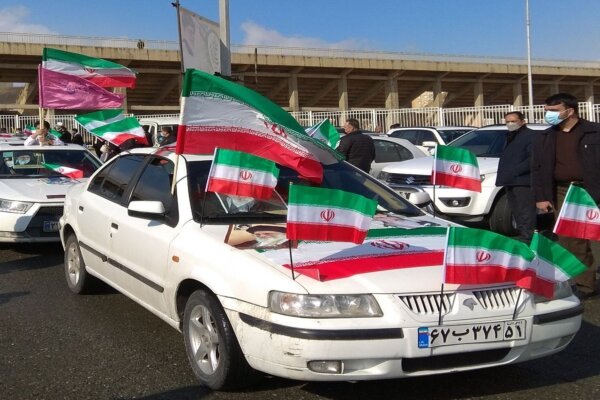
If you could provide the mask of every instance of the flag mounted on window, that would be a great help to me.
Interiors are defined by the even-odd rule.
[[[46,168],[50,169],[61,174],[70,178],[75,179],[83,178],[84,175],[82,170],[77,169],[57,164],[49,163],[43,163],[42,165]]]
[[[477,159],[475,155],[468,150],[457,147],[437,145],[434,158],[434,164],[432,176],[432,184],[454,187],[474,191],[481,192],[481,179]]]
[[[572,237],[600,241],[600,210],[590,195],[584,188],[571,184],[568,190],[553,231],[557,234]]]
[[[273,162],[247,153],[224,149],[216,149],[207,184],[207,191],[239,196],[250,197],[261,199],[269,199],[271,196],[276,185],[279,174],[279,170]]]
[[[143,129],[138,120],[134,117],[127,117],[129,118],[124,118],[111,123],[100,126],[91,130],[90,133],[118,146],[124,143],[126,140],[133,139],[138,143],[142,145],[147,145],[148,143]]]
[[[194,154],[213,154],[215,147],[246,152],[272,161],[295,170],[306,179],[316,182],[322,181],[323,169],[322,164],[334,164],[342,157],[325,144],[308,136],[296,120],[286,111],[260,94],[246,87],[227,80],[198,70],[188,69],[184,77],[181,105],[181,118],[176,149],[177,154],[189,153]]]
[[[75,119],[82,127],[89,131],[91,131],[96,128],[115,122],[119,121],[125,118],[123,113],[123,109],[106,109],[104,110],[96,111],[76,116]]]
[[[367,234],[378,203],[361,195],[334,189],[321,188],[299,185],[291,185],[289,189],[287,223],[287,239],[294,240],[338,241],[362,244]]]
[[[336,128],[335,128],[327,118],[322,121],[311,127],[306,129],[306,133],[310,136],[327,144],[331,148],[335,149],[339,143],[340,139],[340,134]]]

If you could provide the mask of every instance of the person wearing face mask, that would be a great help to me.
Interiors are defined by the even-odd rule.
[[[534,196],[531,184],[531,149],[534,132],[526,126],[524,114],[518,111],[506,113],[504,117],[508,131],[505,147],[499,161],[496,180],[496,186],[503,186],[506,194],[509,205],[516,222],[518,233],[516,239],[529,243],[536,228],[537,215]]]
[[[536,207],[543,212],[559,212],[571,182],[577,182],[590,194],[596,203],[600,202],[600,124],[585,120],[578,115],[578,100],[569,93],[557,93],[545,99],[545,119],[552,127],[534,136],[532,159],[532,185],[535,193]],[[557,241],[588,267],[587,271],[575,278],[576,292],[580,298],[588,298],[598,293],[594,263],[590,240],[559,236]]]

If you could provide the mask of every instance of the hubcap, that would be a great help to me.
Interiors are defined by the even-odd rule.
[[[67,265],[68,277],[70,282],[72,286],[76,286],[78,284],[81,274],[81,264],[79,254],[77,250],[77,245],[74,243],[72,243],[67,252]]]
[[[190,320],[188,330],[193,358],[200,369],[203,373],[209,375],[214,373],[218,367],[220,358],[219,349],[219,337],[216,327],[216,323],[208,308],[201,305],[196,305],[193,309],[190,316]]]

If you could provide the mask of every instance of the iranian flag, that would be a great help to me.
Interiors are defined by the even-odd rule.
[[[556,283],[563,282],[573,278],[586,270],[586,266],[580,262],[578,258],[558,244],[545,237],[537,232],[534,232],[530,246],[535,255],[532,265],[536,275],[522,280],[528,282],[529,290],[534,293],[539,294],[547,298],[552,298],[554,294],[554,287]]]
[[[457,147],[450,146],[438,145],[435,152],[433,173],[432,176],[432,184],[449,186],[468,190],[481,192],[481,179],[477,159],[475,155],[468,150]]]
[[[35,126],[31,125],[26,125],[24,129],[23,130],[23,134],[27,136],[29,136],[36,132]]]
[[[106,109],[76,116],[75,119],[82,127],[89,131],[91,131],[96,128],[115,122],[119,121],[125,118],[123,113],[123,109]]]
[[[569,188],[555,225],[554,228],[554,233],[565,236],[600,241],[600,210],[593,199],[586,190],[578,186],[571,184]]]
[[[129,117],[92,129],[90,132],[106,141],[114,144],[118,146],[127,140],[133,138],[138,143],[144,145],[148,145],[146,138],[145,133],[138,120],[134,117]]]
[[[460,284],[489,284],[515,282],[519,285],[519,280],[536,275],[531,266],[534,254],[526,244],[493,232],[477,229],[458,227],[449,227],[448,232],[448,238],[445,261],[445,283]]]
[[[181,104],[181,117],[176,148],[176,153],[213,154],[215,147],[241,151],[271,160],[281,165],[292,168],[307,179],[319,183],[322,179],[323,171],[322,164],[334,164],[342,157],[325,144],[308,136],[296,120],[287,112],[273,102],[252,90],[227,80],[198,70],[188,69],[184,77]]]
[[[136,80],[136,73],[122,65],[103,59],[90,57],[80,54],[49,48],[43,48],[43,56],[42,67],[46,70],[52,71],[81,78],[93,83],[101,87],[121,87],[134,88]]]
[[[83,178],[83,171],[81,170],[57,164],[46,163],[41,164],[46,168],[50,169],[61,174],[73,179]]]
[[[311,127],[306,129],[306,133],[310,136],[325,143],[330,147],[334,149],[336,148],[338,144],[340,139],[340,135],[336,128],[332,125],[328,118],[324,120],[315,125]]]
[[[276,185],[279,174],[279,170],[273,162],[247,153],[224,149],[216,149],[214,159],[209,174],[209,178],[207,184],[207,191],[222,193],[239,196],[250,197],[261,199],[269,199],[271,196]]]
[[[360,195],[335,189],[322,188],[299,185],[291,185],[289,189],[287,223],[287,238],[291,240],[307,240],[353,242],[359,244],[363,242],[369,229],[377,206],[377,202]]]

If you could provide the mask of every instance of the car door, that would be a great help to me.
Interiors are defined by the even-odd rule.
[[[172,161],[156,156],[150,156],[130,191],[127,201],[110,216],[110,246],[114,266],[119,272],[119,284],[122,290],[130,293],[147,307],[165,313],[165,276],[171,263],[169,259],[169,246],[178,233],[178,210],[177,197],[171,194],[171,185],[174,167]],[[136,216],[129,213],[127,207],[131,201],[144,201],[161,201],[165,207],[166,213],[164,217],[152,216]]]
[[[408,160],[414,158],[412,152],[400,144],[385,139],[373,138],[375,149],[375,159],[371,165],[370,175],[377,177],[383,168],[391,163]]]

